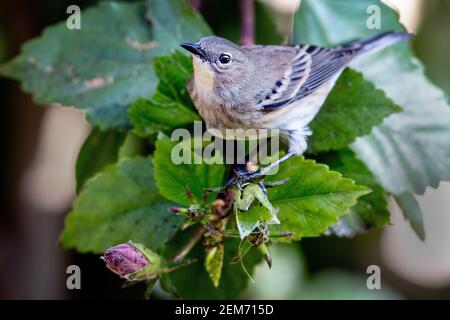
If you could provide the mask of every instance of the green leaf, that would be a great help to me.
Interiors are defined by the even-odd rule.
[[[196,41],[201,37],[212,33],[198,14],[190,9],[186,1],[172,0],[153,0],[149,2],[142,1],[131,3],[104,1],[95,7],[83,10],[80,30],[68,30],[65,21],[47,28],[42,36],[27,43],[22,49],[22,54],[0,68],[0,74],[11,77],[20,81],[24,90],[33,94],[35,101],[40,104],[58,103],[67,106],[73,106],[85,110],[89,121],[102,128],[128,128],[127,109],[133,100],[143,97],[149,97],[155,88],[157,80],[151,65],[155,56],[167,54],[178,46],[178,42]]]
[[[260,223],[269,224],[279,224],[276,214],[277,210],[271,204],[261,188],[256,184],[251,183],[244,187],[242,193],[238,188],[236,191],[234,206],[236,217],[236,222],[241,239],[247,237]],[[255,202],[255,197],[259,201]],[[248,209],[252,208],[252,210]]]
[[[72,212],[66,217],[65,228],[59,240],[65,248],[75,248],[81,252],[102,253],[108,247],[131,240],[142,243],[151,250],[156,250],[164,244],[181,224],[183,219],[168,212],[168,208],[173,205],[163,198],[158,192],[153,176],[152,161],[147,158],[138,157],[133,159],[126,159],[116,164],[108,166],[100,173],[86,183],[74,205]]]
[[[383,124],[373,129],[371,134],[357,140],[352,147],[385,189],[391,193],[399,195],[405,192],[422,194],[427,186],[437,187],[441,180],[450,180],[450,107],[444,94],[426,78],[423,66],[414,56],[409,43],[402,43],[359,59],[353,66],[362,73],[396,103],[404,108],[404,112],[392,115],[385,120]],[[404,27],[398,21],[398,14],[379,0],[365,0],[359,1],[343,0],[339,1],[327,0],[304,0],[296,14],[294,27],[295,31],[294,41],[324,45],[330,45],[357,38],[364,38],[378,33],[383,30],[369,30],[366,26],[368,5],[377,5],[381,10],[381,25],[384,30],[404,31]]]
[[[132,158],[139,155],[144,155],[148,153],[149,143],[151,147],[153,142],[149,139],[145,140],[139,137],[132,132],[129,131],[126,136],[124,143],[120,146],[119,153],[119,160],[126,158]]]
[[[155,59],[153,65],[155,72],[159,79],[159,84],[151,99],[149,100],[143,98],[135,101],[129,110],[129,116],[134,132],[140,136],[145,137],[157,134],[159,131],[172,129],[189,125],[194,121],[200,119],[198,114],[193,105],[186,87],[186,83],[192,74],[192,63],[191,58],[177,51],[171,55],[160,57]]]
[[[163,196],[182,205],[188,206],[192,203],[185,191],[188,187],[197,203],[201,203],[206,188],[214,188],[223,186],[225,175],[225,166],[222,164],[208,164],[204,163],[204,158],[201,158],[203,150],[201,141],[198,146],[190,139],[181,142],[173,141],[162,135],[156,143],[156,147],[154,159],[155,175],[158,187]],[[184,155],[185,163],[175,164],[174,160],[180,153]],[[207,200],[212,202],[215,198],[215,194],[210,194]],[[199,161],[198,165],[195,161]]]
[[[408,220],[411,226],[420,239],[424,241],[425,239],[425,232],[424,227],[423,216],[420,208],[418,203],[413,194],[409,193],[405,193],[395,197],[397,203],[401,209],[405,218]]]
[[[80,191],[86,181],[102,170],[106,165],[114,163],[121,159],[128,157],[132,157],[143,154],[145,150],[146,144],[144,140],[138,137],[131,132],[126,133],[114,130],[109,130],[103,131],[97,128],[93,128],[90,134],[87,138],[79,152],[76,165],[76,173],[77,193]]]
[[[230,264],[231,260],[238,253],[239,239],[224,238],[224,252],[223,265],[220,283],[217,289],[213,284],[204,266],[203,262],[206,254],[203,245],[199,242],[194,248],[188,256],[188,258],[195,258],[197,262],[174,271],[169,274],[172,281],[176,288],[179,295],[185,299],[237,299],[248,285],[249,279],[247,275],[240,264]],[[189,238],[191,234],[190,230],[179,232],[168,244],[164,253],[166,257],[172,257]],[[252,274],[257,263],[261,262],[261,255],[255,250],[251,250],[245,257],[243,262],[248,272]]]
[[[144,296],[146,300],[150,299],[152,294],[153,290],[155,287],[158,281],[158,279],[151,279],[153,280],[148,280],[146,284],[146,290]]]
[[[353,180],[342,177],[340,173],[329,170],[326,165],[318,164],[312,160],[308,160],[298,157],[294,157],[282,164],[277,174],[268,176],[266,181],[272,181],[284,179],[289,179],[285,185],[268,189],[269,199],[273,206],[279,208],[278,218],[280,222],[279,226],[272,226],[272,229],[295,233],[294,239],[305,237],[317,236],[327,231],[329,227],[335,224],[341,216],[347,214],[350,208],[356,204],[358,198],[369,193],[370,189],[364,186],[356,185]]]
[[[310,151],[315,152],[326,151],[340,149],[355,141],[358,136],[369,134],[374,126],[380,124],[385,117],[395,112],[401,111],[402,109],[385,96],[384,92],[378,89],[370,82],[364,79],[360,73],[350,69],[346,69],[342,74],[322,107],[320,112],[310,125],[313,133],[309,143]]]
[[[107,165],[116,162],[118,158],[120,148],[124,141],[125,141],[126,133],[113,130],[104,131],[94,128],[84,143],[78,155],[76,166],[76,186],[77,192],[79,192],[87,179],[93,176],[100,171]]]
[[[375,178],[362,161],[356,158],[355,153],[349,149],[344,149],[338,151],[321,154],[317,157],[317,161],[327,164],[332,170],[340,172],[344,177],[352,179],[357,183],[369,187],[373,192],[358,199],[358,203],[350,209],[350,214],[342,217],[338,227],[343,228],[344,235],[354,235],[355,232],[362,232],[373,226],[380,227],[390,222],[390,214],[387,205],[386,194],[382,187],[377,183]]]
[[[221,275],[223,265],[224,253],[224,247],[223,243],[219,243],[219,244],[211,248],[206,249],[205,268],[209,275],[215,287],[219,286]]]
[[[201,14],[191,8],[187,1],[173,0],[147,0],[147,8],[146,17],[154,28],[154,35],[159,44],[172,49],[179,48],[179,42],[197,42],[201,37],[211,35],[212,31],[204,21]]]

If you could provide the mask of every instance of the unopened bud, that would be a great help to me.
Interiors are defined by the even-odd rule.
[[[189,212],[190,211],[186,208],[178,207],[173,207],[169,208],[169,210],[170,212],[178,215],[181,214],[188,214]]]
[[[106,250],[104,254],[103,259],[106,263],[107,268],[121,277],[124,278],[129,274],[133,273],[145,267],[150,261],[145,257],[143,253],[138,250],[131,242],[129,242],[112,247]]]
[[[192,260],[186,260],[174,262],[167,262],[160,256],[139,243],[134,243],[130,241],[129,242],[112,247],[106,250],[102,258],[106,263],[106,265],[110,270],[129,281],[136,281],[151,280],[159,278],[165,273],[170,272],[182,266],[192,263]]]

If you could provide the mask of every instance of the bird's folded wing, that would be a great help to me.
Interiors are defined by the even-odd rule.
[[[265,110],[277,109],[309,95],[322,85],[332,78],[347,65],[350,61],[359,51],[361,47],[357,45],[352,45],[330,48],[326,48],[313,45],[299,45],[294,47],[296,53],[285,68],[284,74],[272,80],[272,85],[260,97],[257,102],[257,106]]]

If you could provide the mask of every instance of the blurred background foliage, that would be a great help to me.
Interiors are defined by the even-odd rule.
[[[0,129],[2,205],[0,212],[0,298],[134,298],[141,298],[143,287],[139,285],[126,289],[120,289],[121,280],[111,273],[105,271],[104,264],[94,255],[80,255],[75,252],[65,252],[58,247],[57,240],[75,193],[74,162],[80,146],[90,129],[79,111],[54,107],[45,109],[35,106],[28,95],[20,91],[19,84],[0,77]],[[440,259],[426,259],[419,253],[428,243],[406,242],[409,236],[399,232],[404,223],[403,218],[393,218],[395,230],[375,231],[349,239],[330,237],[303,240],[296,246],[277,245],[272,248],[275,263],[271,271],[263,265],[259,266],[254,277],[256,283],[250,286],[244,296],[250,298],[295,299],[349,299],[450,298],[450,253],[428,246]],[[424,62],[428,77],[450,94],[450,40],[450,0],[391,1],[399,6],[401,14],[407,18],[409,30],[419,34],[414,40],[414,48],[419,58]],[[83,9],[98,2],[93,0],[74,1],[70,0],[0,1],[0,63],[18,54],[21,45],[26,41],[39,35],[44,27],[65,19],[67,6],[76,3]],[[256,34],[257,44],[286,43],[290,36],[289,31],[296,0],[265,0],[256,2]],[[203,0],[202,13],[214,32],[235,41],[238,41],[239,7],[237,0]],[[410,258],[392,264],[385,259],[391,256],[386,252],[393,241],[402,241],[417,253],[417,259],[425,260],[420,274],[409,269]],[[65,288],[66,266],[77,263],[82,269],[82,290],[70,291]],[[378,264],[382,271],[382,290],[366,290],[367,265]],[[420,203],[431,209],[429,202],[435,203],[435,210],[442,210],[442,204],[427,193]],[[434,264],[440,264],[441,272],[436,273]],[[155,296],[161,298],[166,296],[157,290]],[[435,213],[424,210],[425,218]],[[408,250],[395,244],[396,250]],[[391,236],[397,231],[397,239]]]
[[[450,79],[449,75],[450,65],[450,46],[449,42],[450,20],[450,1],[440,0],[427,1],[421,13],[423,21],[420,27],[420,31],[414,43],[414,47],[418,57],[426,63],[426,71],[428,76],[440,87],[450,94]]]

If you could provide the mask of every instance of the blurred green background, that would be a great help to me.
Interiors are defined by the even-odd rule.
[[[0,121],[2,208],[0,212],[0,298],[62,299],[81,298],[142,298],[142,285],[120,290],[121,280],[107,270],[97,256],[62,251],[56,243],[74,195],[74,161],[81,143],[90,129],[79,111],[55,107],[43,108],[34,105],[30,96],[22,92],[16,82],[0,78]],[[394,207],[393,226],[382,231],[374,230],[351,239],[328,237],[317,239],[306,239],[294,246],[273,246],[274,264],[272,271],[261,265],[244,297],[249,298],[288,299],[357,299],[450,298],[450,252],[444,233],[421,244]],[[417,56],[425,63],[427,75],[449,94],[450,87],[450,0],[397,1],[389,0],[399,8],[402,18],[409,30],[418,33],[413,43]],[[93,0],[78,1],[68,0],[17,0],[0,2],[0,62],[17,55],[23,42],[39,35],[44,27],[65,19],[67,6],[76,3],[83,9],[98,2]],[[299,1],[291,0],[264,0],[256,3],[256,23],[260,31],[257,35],[257,43],[278,43],[288,41],[292,13]],[[215,32],[234,40],[238,37],[235,26],[238,22],[238,4],[236,0],[204,0],[201,11]],[[449,222],[447,204],[448,185],[443,184],[438,191],[430,191],[418,200],[425,212],[425,226],[430,229]],[[76,264],[82,268],[82,290],[69,292],[65,286],[66,266]],[[382,274],[382,290],[367,290],[367,268],[370,264],[380,266]],[[164,298],[164,294],[156,292],[157,297]]]

